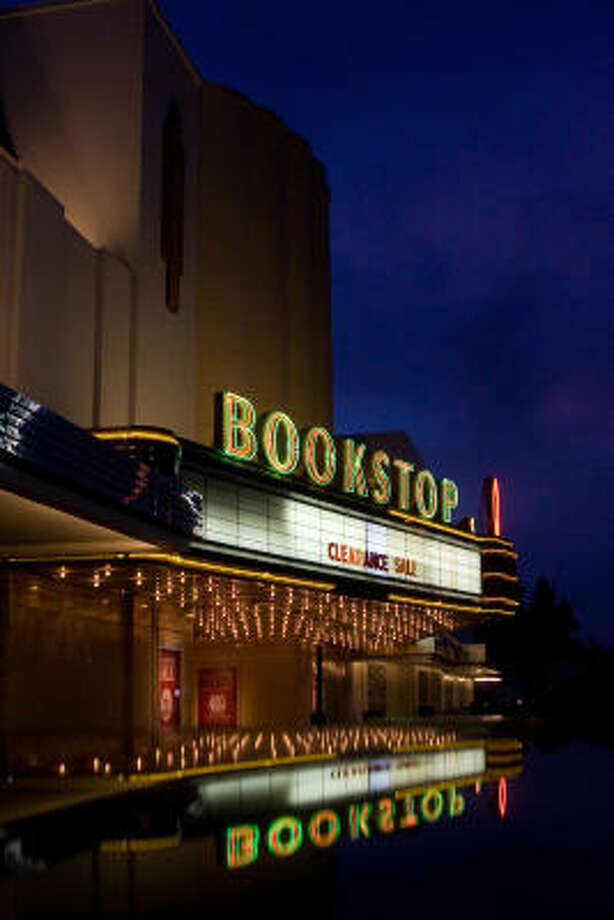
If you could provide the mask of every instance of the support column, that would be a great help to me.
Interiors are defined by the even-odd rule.
[[[150,706],[150,734],[152,751],[159,745],[160,735],[160,704],[159,671],[160,642],[159,615],[158,604],[155,600],[151,605],[151,683]]]
[[[322,645],[316,646],[316,663],[315,686],[316,691],[315,710],[312,716],[312,722],[317,725],[325,724],[325,716],[323,710],[323,656]]]
[[[122,753],[126,761],[125,765],[126,769],[131,769],[133,765],[135,742],[135,722],[134,718],[135,704],[135,669],[134,656],[135,602],[134,593],[131,588],[122,589],[121,609],[122,629],[122,703],[121,710],[122,714],[121,739]]]

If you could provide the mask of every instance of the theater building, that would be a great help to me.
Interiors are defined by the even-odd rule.
[[[21,10],[0,16],[0,278],[0,556],[0,743],[4,768],[92,756],[135,759],[213,728],[289,726],[406,718],[422,712],[459,711],[470,706],[475,681],[497,677],[475,656],[424,645],[489,617],[514,614],[517,593],[516,558],[511,542],[501,536],[497,480],[488,480],[486,532],[453,521],[459,493],[452,478],[436,479],[427,467],[356,437],[334,437],[332,429],[328,193],[323,166],[277,116],[200,77],[154,4],[146,0],[97,0]]]

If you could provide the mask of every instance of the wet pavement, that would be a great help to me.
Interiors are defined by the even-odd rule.
[[[0,883],[0,917],[9,919],[33,916],[164,917],[240,916],[255,913],[327,917],[371,916],[384,908],[408,914],[419,908],[436,916],[490,914],[528,917],[603,907],[613,895],[611,866],[614,853],[614,801],[608,793],[614,770],[614,748],[580,742],[568,743],[548,753],[499,731],[497,738],[462,738],[389,750],[320,754],[315,759],[251,765],[180,776],[159,775],[155,782],[96,778],[121,795],[72,805],[35,818],[5,822],[0,832],[4,877]]]

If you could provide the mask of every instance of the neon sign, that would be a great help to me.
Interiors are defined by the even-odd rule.
[[[504,775],[499,777],[498,788],[498,805],[500,817],[504,818],[507,811],[507,781]]]
[[[454,786],[444,791],[434,788],[427,789],[421,796],[406,790],[400,790],[374,801],[352,802],[344,813],[347,838],[353,841],[370,838],[374,833],[386,834],[415,827],[420,823],[434,824],[445,814],[454,819],[465,812],[465,797]],[[261,835],[260,828],[254,824],[244,824],[226,828],[226,867],[231,870],[254,864],[260,856],[260,840],[266,840],[267,849],[275,857],[285,859],[299,852],[305,838],[302,819],[294,815],[282,815],[271,821],[265,834]],[[307,838],[315,848],[325,849],[334,845],[341,835],[343,821],[342,812],[324,808],[312,814],[306,822]]]
[[[393,572],[397,575],[412,577],[418,576],[418,564],[417,560],[401,556],[395,556],[391,557],[386,553],[371,552],[343,543],[333,541],[328,543],[328,557],[331,561],[351,565],[357,565],[369,569],[373,569],[385,572]]]
[[[486,514],[486,532],[490,535],[497,537],[501,536],[501,507],[499,481],[495,476],[484,479],[483,488],[484,505]]]
[[[317,426],[300,432],[289,415],[281,411],[273,411],[258,419],[254,405],[244,396],[226,391],[218,395],[216,419],[216,441],[218,449],[226,456],[237,461],[259,463],[273,474],[284,476],[301,476],[312,484],[322,488],[335,487],[344,494],[371,501],[380,506],[392,505],[397,510],[414,514],[426,520],[436,519],[449,524],[459,501],[458,487],[450,478],[437,481],[429,469],[416,470],[413,463],[390,457],[386,451],[379,449],[369,453],[365,444],[348,437],[335,440],[325,427]]]

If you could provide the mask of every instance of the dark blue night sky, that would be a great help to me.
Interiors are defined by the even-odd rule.
[[[325,164],[331,189],[335,406],[337,430],[407,429],[434,471],[459,482],[463,514],[477,511],[482,476],[497,475],[501,478],[504,530],[517,541],[526,585],[543,573],[568,595],[587,634],[614,643],[609,575],[613,554],[614,442],[613,281],[611,235],[613,206],[612,49],[614,8],[611,3],[449,3],[395,2],[225,3],[161,0],[163,10],[205,79],[229,85],[274,111],[307,140]]]
[[[483,4],[391,2],[363,5],[346,2],[194,4],[188,0],[164,0],[162,7],[205,78],[234,87],[281,115],[290,127],[306,137],[326,166],[332,192],[331,219],[336,427],[343,431],[406,427],[435,471],[458,479],[464,514],[477,511],[482,475],[501,476],[505,530],[517,541],[525,581],[544,573],[567,593],[588,635],[614,642],[609,572],[613,547],[614,421],[612,224],[612,48],[614,7],[607,3]]]

